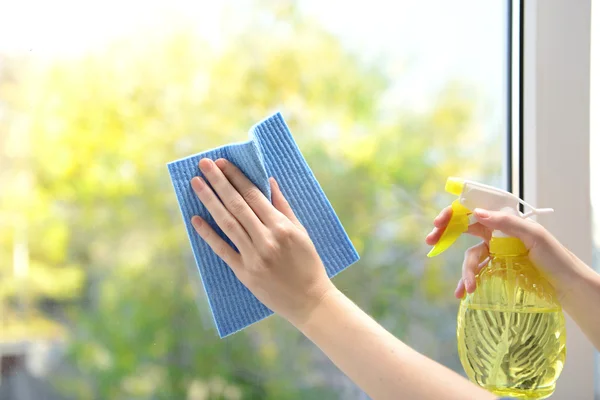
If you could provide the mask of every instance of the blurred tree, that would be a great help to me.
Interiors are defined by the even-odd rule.
[[[42,286],[50,277],[46,271],[80,271],[65,273],[39,295],[63,301],[50,312],[64,317],[70,329],[70,364],[56,376],[56,384],[77,398],[230,399],[261,399],[332,398],[358,396],[355,388],[308,342],[276,316],[226,340],[218,340],[204,299],[164,163],[168,161],[235,140],[242,140],[249,127],[278,108],[282,111],[306,157],[361,254],[360,263],[335,280],[343,290],[393,332],[411,341],[424,330],[437,340],[415,344],[430,355],[454,363],[453,304],[448,302],[459,268],[444,268],[438,260],[425,260],[426,250],[420,242],[441,202],[440,191],[447,175],[489,176],[499,173],[500,163],[482,150],[495,144],[484,142],[472,120],[473,96],[457,83],[448,86],[428,113],[415,116],[399,110],[394,118],[382,118],[381,101],[391,80],[382,66],[368,65],[342,47],[336,38],[299,13],[293,2],[260,8],[246,17],[247,27],[227,39],[228,45],[218,53],[201,42],[186,27],[132,38],[80,58],[33,64],[19,76],[19,88],[7,97],[18,112],[10,118],[14,135],[30,135],[28,165],[34,181],[27,199],[7,197],[28,220],[31,260],[41,268],[30,276]],[[2,254],[7,250],[8,238],[2,238]]]

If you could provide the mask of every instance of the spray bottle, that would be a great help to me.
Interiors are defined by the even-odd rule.
[[[497,395],[523,399],[540,399],[549,397],[555,390],[556,382],[563,369],[566,353],[566,338],[565,319],[554,289],[530,262],[527,249],[519,239],[494,231],[489,244],[490,261],[476,276],[476,291],[462,298],[458,314],[457,328],[458,350],[461,363],[470,380]],[[535,209],[511,193],[486,185],[456,178],[448,178],[445,190],[459,198],[452,203],[452,215],[451,220],[439,241],[427,256],[436,256],[447,250],[470,225],[477,222],[471,212],[477,208],[508,213],[525,218],[554,211],[550,209]],[[532,210],[522,215],[519,211],[519,203]]]

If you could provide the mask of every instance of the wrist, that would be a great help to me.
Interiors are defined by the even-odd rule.
[[[324,290],[321,293],[312,303],[312,305],[304,315],[289,321],[301,332],[306,335],[310,331],[311,327],[320,324],[323,315],[327,315],[329,313],[335,308],[335,304],[339,302],[344,296],[342,292],[332,283]]]
[[[593,269],[586,264],[573,254],[569,253],[572,259],[572,268],[570,276],[562,279],[561,291],[562,297],[561,301],[566,309],[571,309],[573,304],[577,305],[583,301],[585,301],[586,295],[590,290],[595,291],[600,290],[600,275]]]

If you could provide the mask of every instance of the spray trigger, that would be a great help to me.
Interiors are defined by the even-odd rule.
[[[467,231],[470,223],[469,218],[472,211],[462,205],[459,200],[455,200],[452,204],[452,217],[444,232],[437,243],[428,254],[428,257],[434,257],[440,254],[449,248],[458,238],[461,234]]]

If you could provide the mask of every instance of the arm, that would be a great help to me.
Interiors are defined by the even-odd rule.
[[[592,311],[600,304],[600,275],[572,253],[568,252],[571,258],[572,267],[574,271],[574,283],[564,294],[560,300],[565,310],[582,330],[586,336],[592,343],[596,349],[600,351],[600,313]]]
[[[417,352],[399,340],[372,319],[340,292],[336,290],[326,296],[307,321],[298,328],[323,351],[345,374],[374,399],[429,399],[434,400],[495,399],[490,393],[474,385],[459,375]]]
[[[465,291],[472,293],[475,289],[475,276],[486,263],[488,252],[488,245],[493,230],[498,230],[523,241],[529,251],[529,257],[536,267],[541,270],[556,290],[564,310],[570,315],[596,348],[600,350],[600,313],[589,311],[600,302],[600,275],[569,251],[551,234],[539,224],[516,216],[476,209],[475,213],[478,223],[470,226],[468,232],[485,240],[466,252],[462,277],[455,292],[456,298],[462,298]],[[427,236],[426,243],[433,245],[438,241],[449,221],[452,213],[451,209],[447,208],[434,221],[435,229]]]
[[[191,183],[194,190],[220,227],[239,249],[239,253],[227,244],[199,217],[193,217],[192,222],[197,232],[230,267],[243,284],[247,286],[260,301],[296,326],[326,354],[333,362],[368,394],[375,399],[395,399],[399,398],[432,400],[445,399],[493,399],[492,395],[461,377],[408,347],[375,322],[336,289],[328,278],[323,265],[306,231],[298,221],[275,181],[271,179],[272,205],[262,194],[234,165],[222,159],[215,162],[203,158],[200,162],[200,168],[222,201],[218,199],[212,189],[200,178],[194,178]]]

